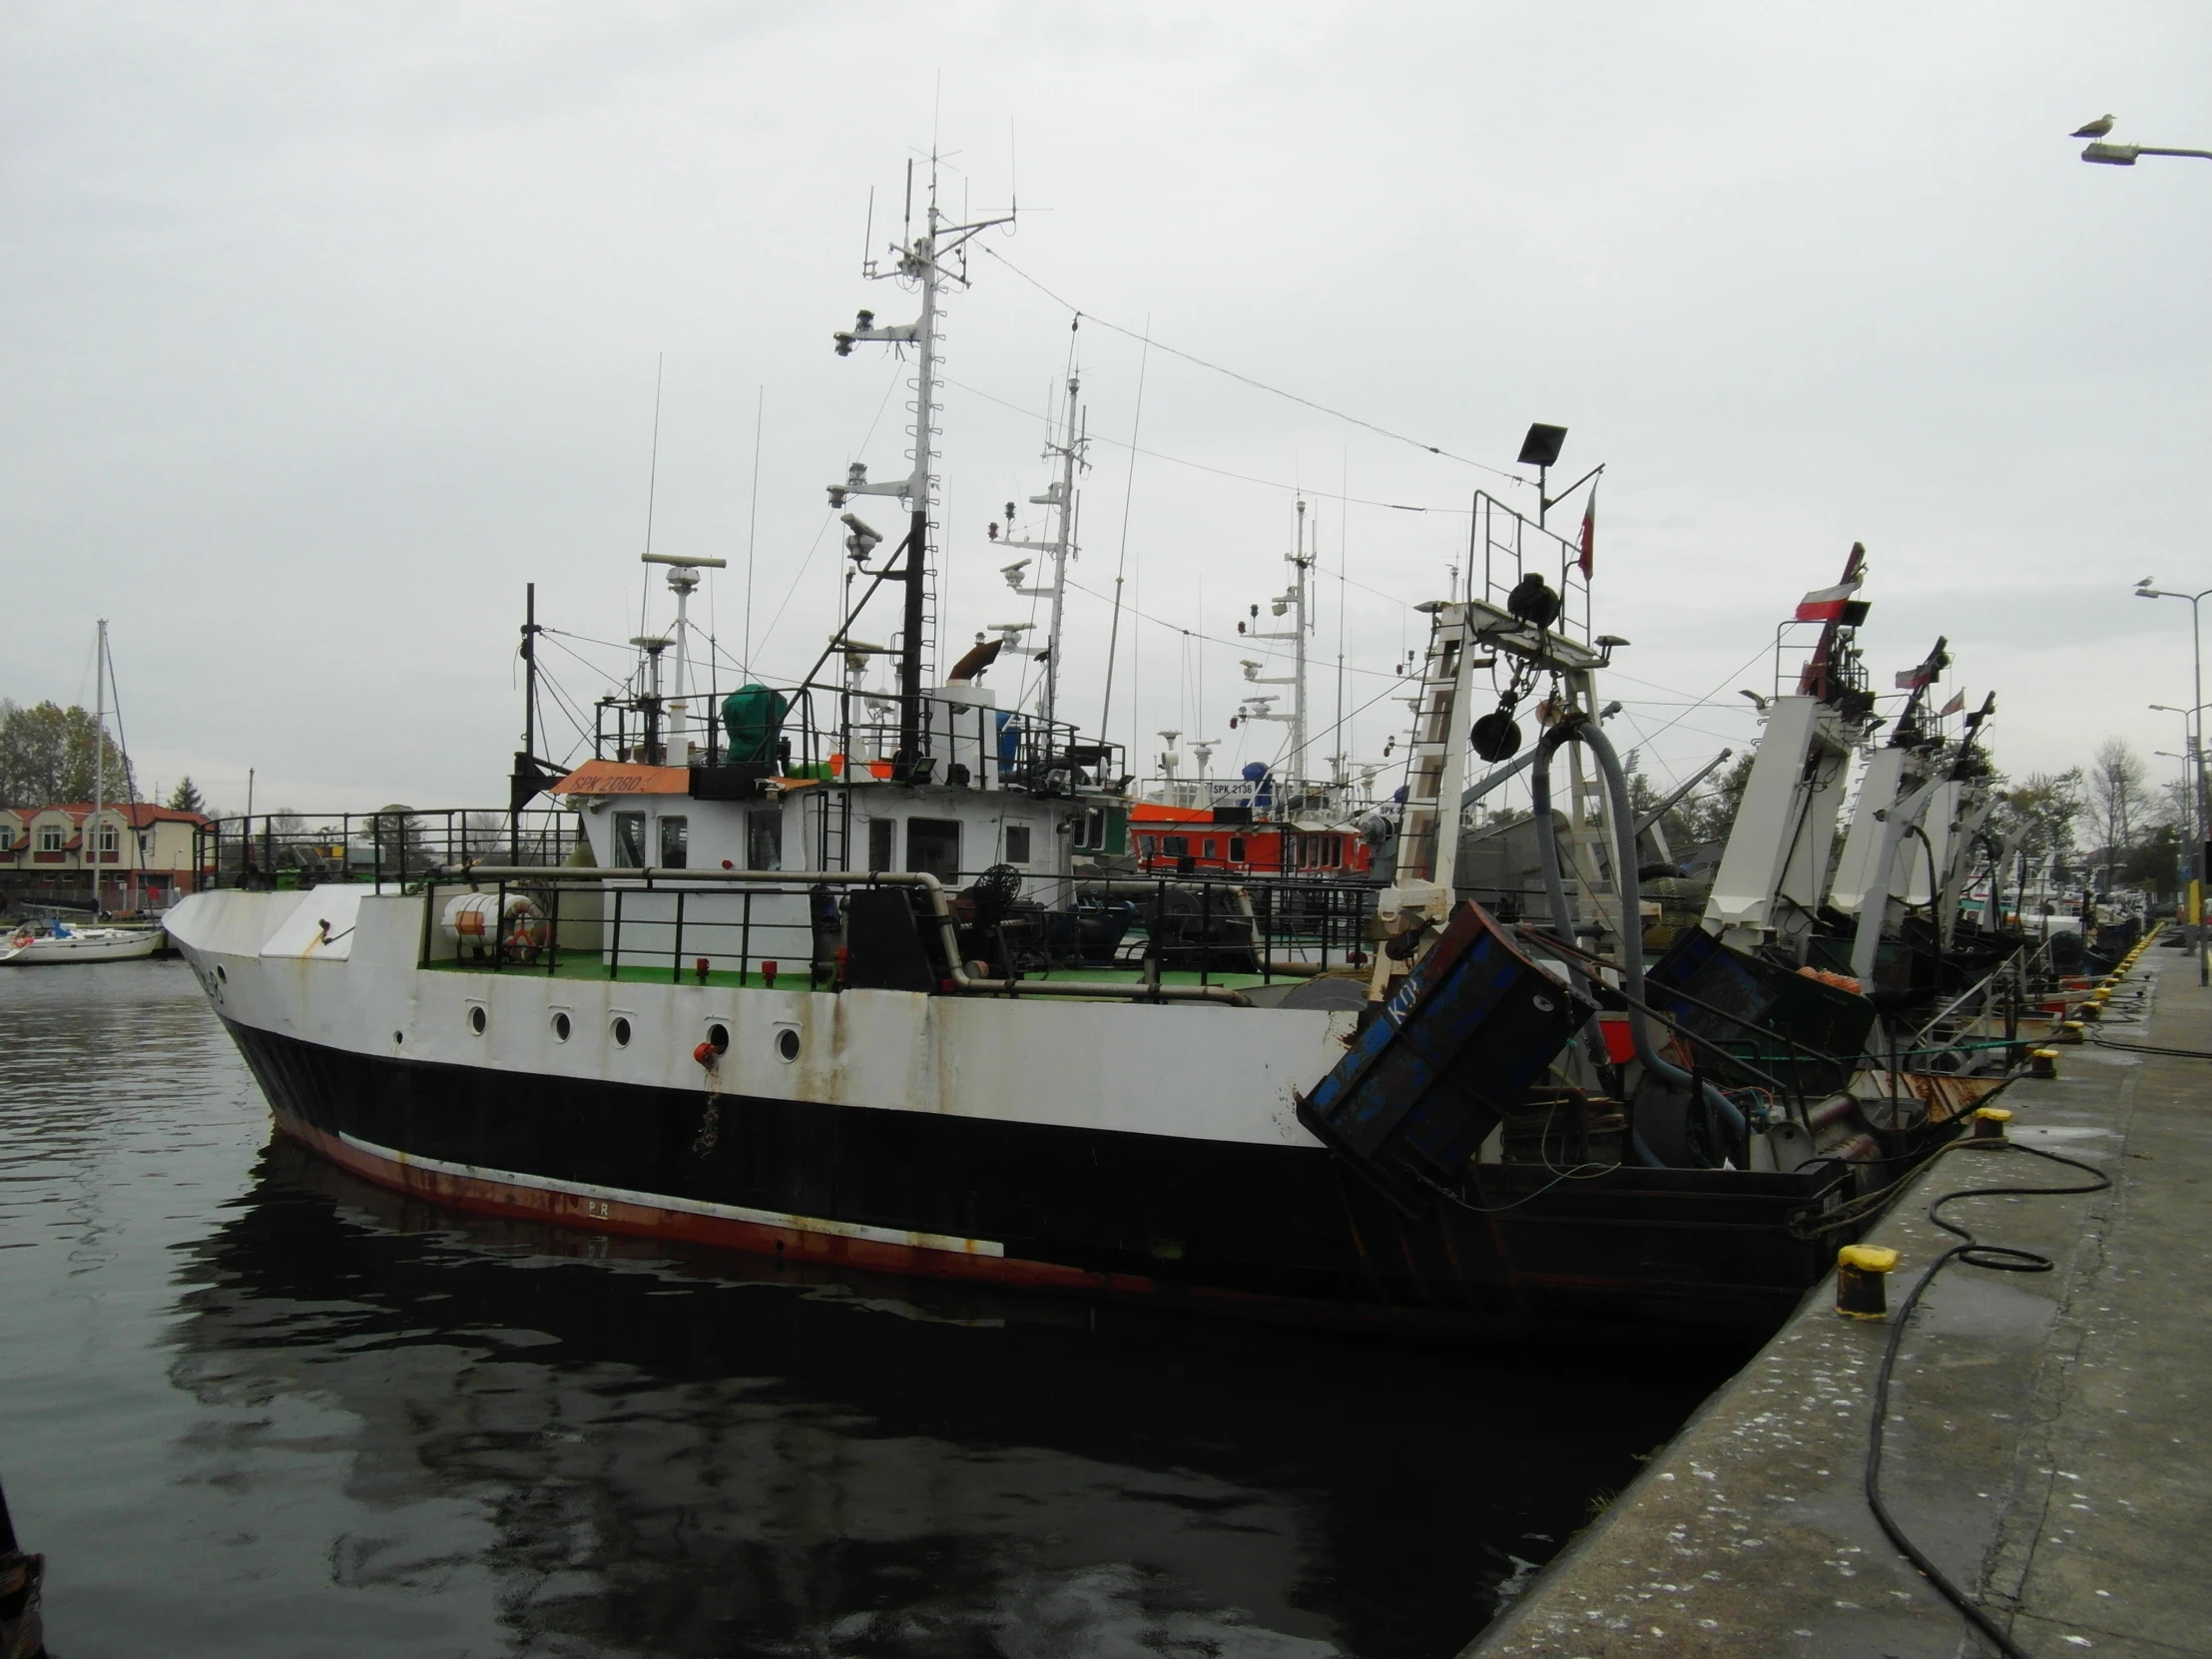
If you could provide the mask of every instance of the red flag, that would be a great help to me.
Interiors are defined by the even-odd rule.
[[[1965,700],[1963,691],[1959,690],[1939,711],[1940,716],[1946,717],[1959,712],[1963,709]]]
[[[1594,557],[1595,505],[1596,486],[1593,482],[1581,527],[1579,556],[1578,565],[1586,582],[1592,575]]]

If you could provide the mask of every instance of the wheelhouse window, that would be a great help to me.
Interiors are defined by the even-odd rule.
[[[613,821],[613,866],[624,868],[643,868],[646,862],[646,821],[643,813],[617,813]]]
[[[894,867],[894,847],[897,820],[889,818],[875,818],[868,821],[866,870],[871,873],[891,871]]]
[[[683,868],[688,866],[688,818],[680,816],[660,818],[659,823],[659,865],[669,868]]]
[[[783,815],[780,809],[748,812],[747,817],[747,867],[756,870],[780,870],[783,866]]]
[[[1024,825],[1008,825],[1005,830],[1005,860],[1014,864],[1028,864],[1032,859],[1031,827]]]
[[[1242,837],[1230,837],[1228,844],[1228,859],[1234,863],[1243,863],[1246,857],[1246,843]]]
[[[1188,854],[1188,838],[1181,835],[1168,835],[1161,838],[1161,850],[1163,855],[1173,857],[1181,857]]]
[[[942,880],[956,879],[960,866],[960,825],[958,821],[912,818],[907,821],[907,849],[906,866],[909,871],[932,873]]]
[[[1203,843],[1203,856],[1210,861],[1218,856],[1218,841],[1214,838],[1206,838]]]

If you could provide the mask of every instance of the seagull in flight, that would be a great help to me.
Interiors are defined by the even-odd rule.
[[[2073,138],[2092,140],[2102,139],[2111,131],[2115,123],[2115,118],[2109,113],[2087,123],[2071,135]]]

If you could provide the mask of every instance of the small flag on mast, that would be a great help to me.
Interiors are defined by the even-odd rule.
[[[1862,584],[1862,579],[1856,577],[1835,586],[1810,592],[1799,602],[1794,619],[1801,622],[1834,622],[1842,619],[1846,608]]]
[[[1942,708],[1939,712],[1940,717],[1945,717],[1958,713],[1963,709],[1965,701],[1964,693],[1961,688]]]
[[[1593,482],[1581,527],[1578,566],[1587,582],[1592,575],[1594,558],[1595,510],[1596,484]]]
[[[1902,691],[1917,691],[1934,684],[1938,678],[1947,660],[1939,643],[1936,649],[1923,663],[1912,669],[1899,672],[1895,678],[1896,688]],[[1945,714],[1953,711],[1944,709]]]

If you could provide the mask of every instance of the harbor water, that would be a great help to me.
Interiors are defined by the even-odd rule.
[[[48,1554],[48,1640],[60,1659],[118,1655],[986,1655],[1436,1656],[1453,1654],[1670,1434],[1727,1368],[1649,1376],[1634,1364],[1480,1355],[840,1276],[813,1279],[733,1257],[673,1257],[643,1245],[452,1215],[356,1183],[275,1140],[256,1084],[181,963],[145,962],[0,972],[0,1474],[25,1546]]]

